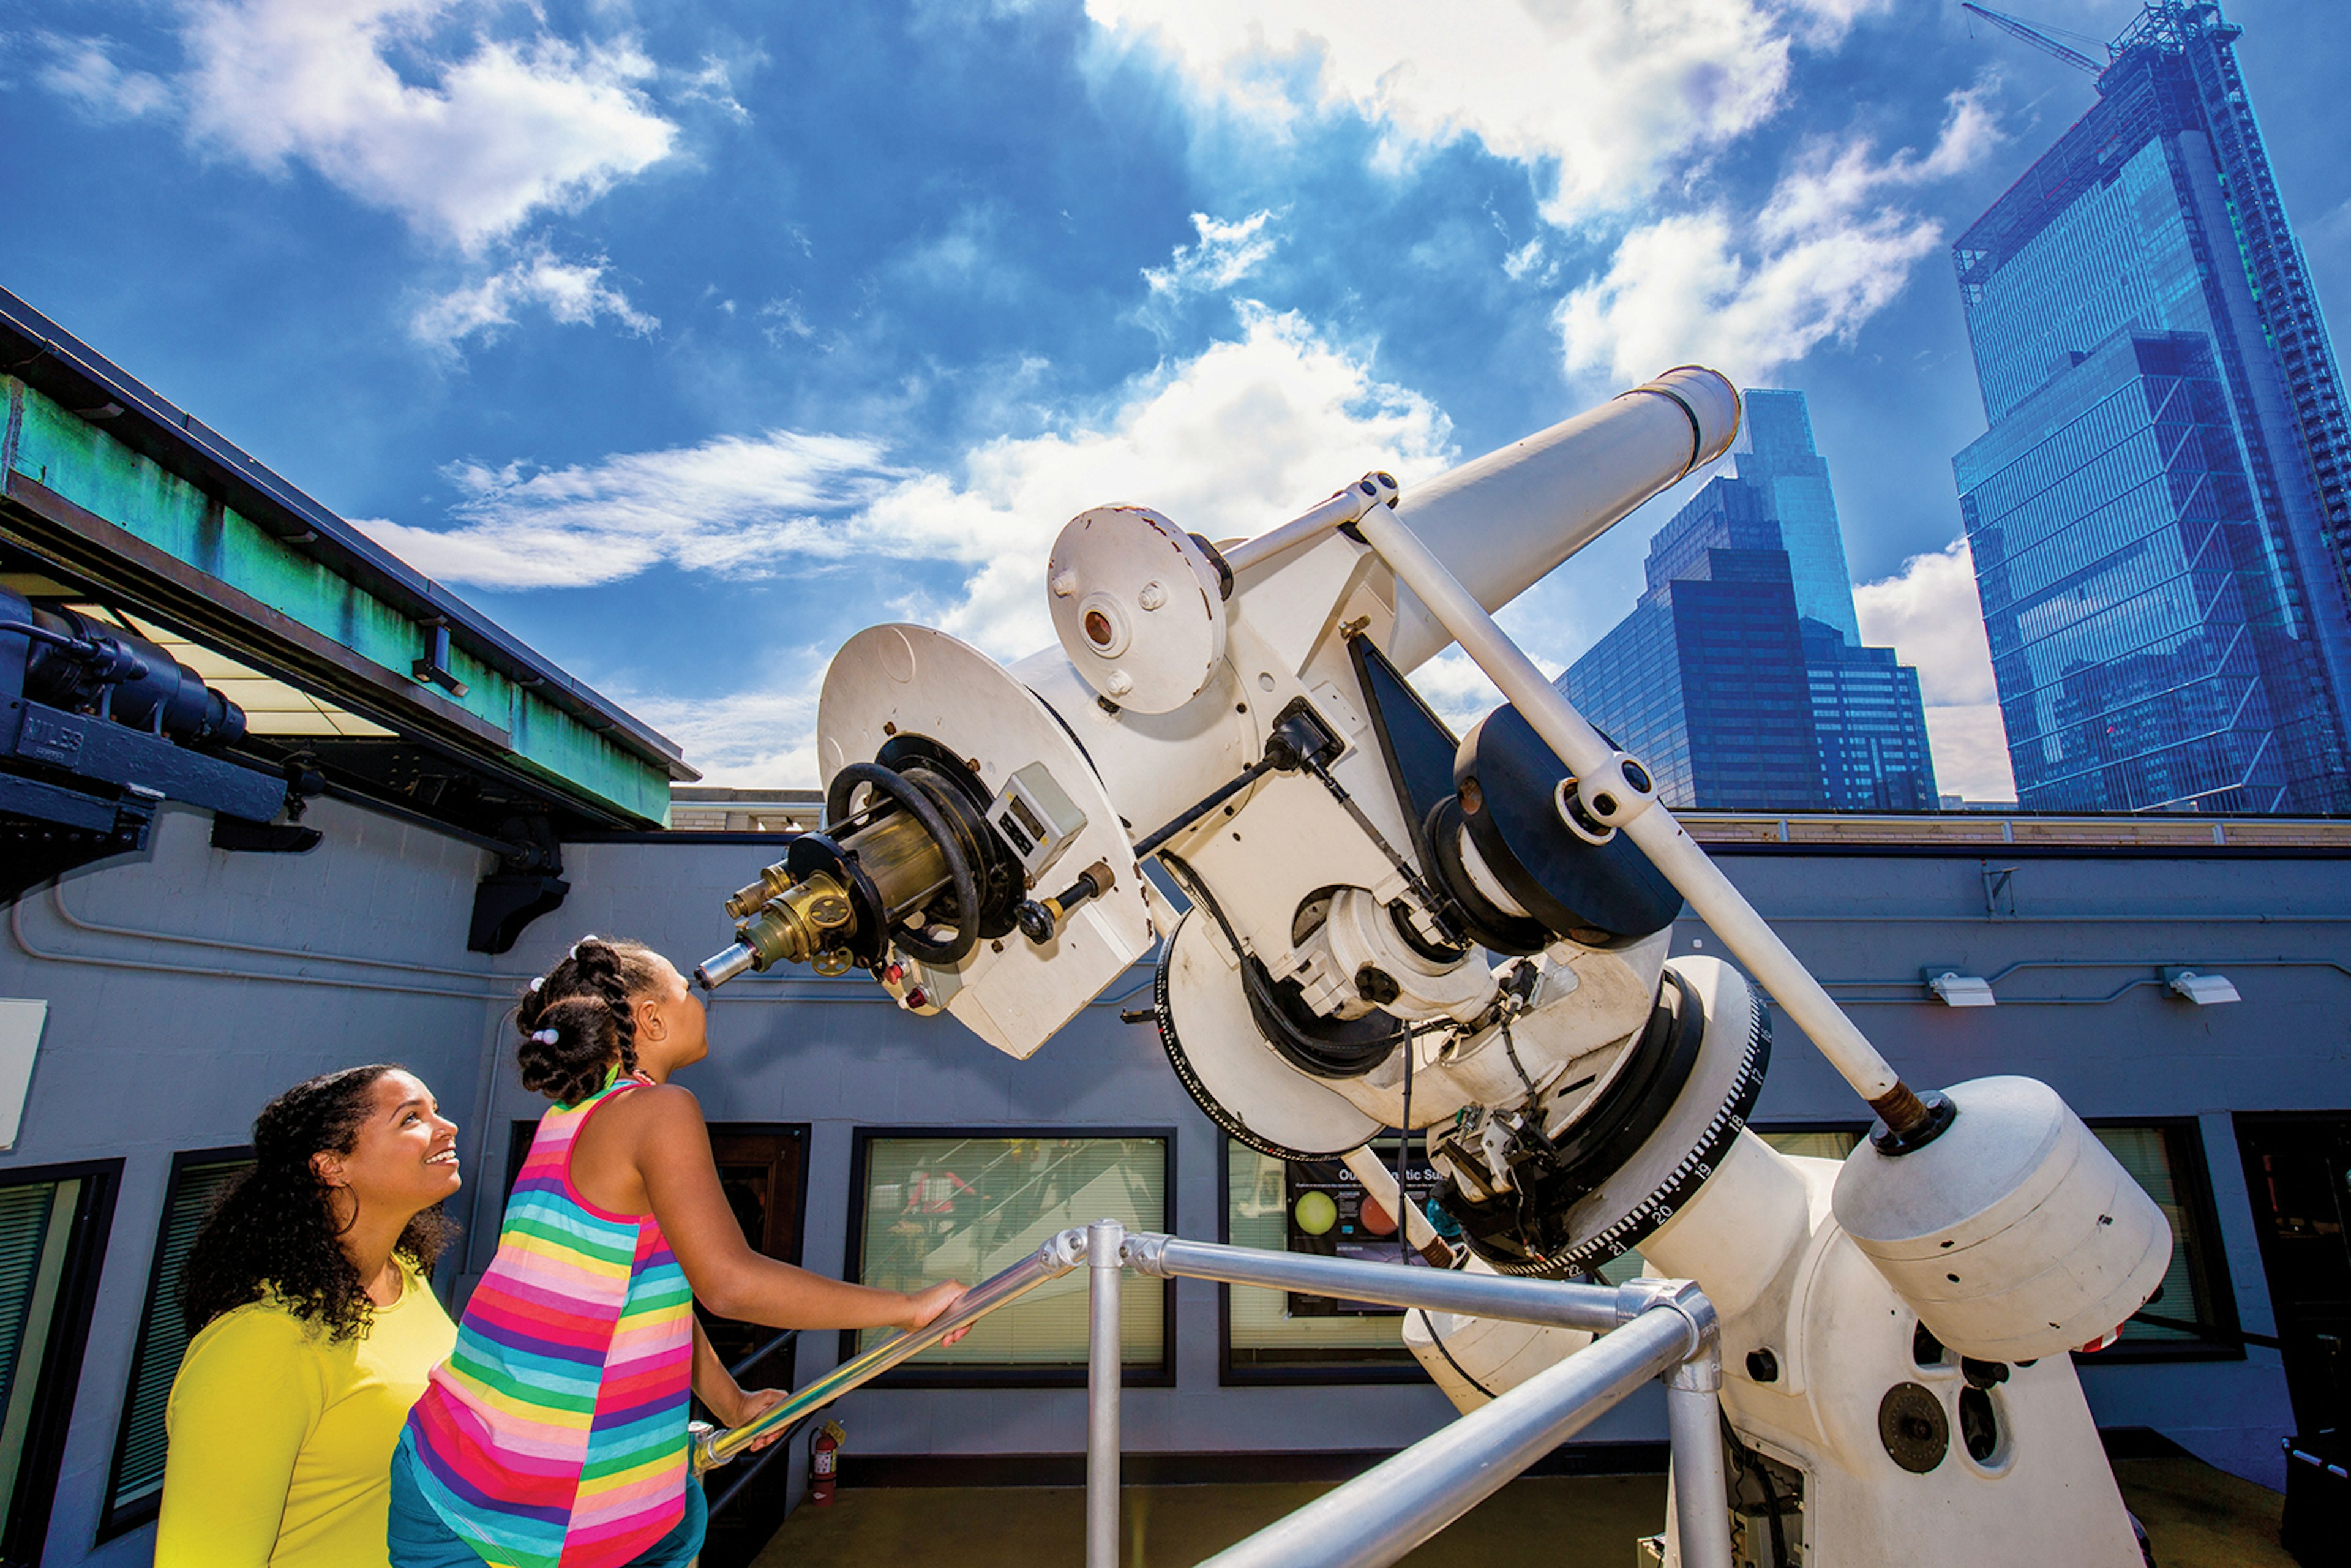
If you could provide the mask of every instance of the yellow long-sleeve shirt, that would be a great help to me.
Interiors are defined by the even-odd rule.
[[[402,1297],[390,1308],[377,1308],[365,1335],[336,1343],[272,1301],[248,1304],[213,1321],[190,1343],[167,1406],[168,1452],[155,1560],[160,1568],[385,1568],[389,1464],[408,1412],[455,1343],[455,1327],[424,1282],[402,1263]]]

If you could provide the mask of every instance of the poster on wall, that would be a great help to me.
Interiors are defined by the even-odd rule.
[[[1429,1266],[1416,1249],[1403,1245],[1398,1233],[1398,1218],[1370,1195],[1339,1159],[1290,1163],[1284,1168],[1289,1250],[1352,1260]],[[1400,1315],[1402,1308],[1292,1291],[1288,1293],[1288,1313],[1294,1317]],[[1437,1186],[1437,1174],[1423,1154],[1407,1161],[1405,1189],[1408,1199],[1425,1207]],[[1391,1170],[1396,1158],[1394,1139],[1372,1145]]]

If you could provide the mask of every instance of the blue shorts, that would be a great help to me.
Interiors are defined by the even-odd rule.
[[[451,1530],[417,1487],[408,1437],[404,1434],[391,1464],[387,1547],[392,1568],[481,1568],[483,1559]],[[707,1505],[700,1482],[689,1478],[684,1490],[685,1511],[678,1525],[629,1563],[629,1568],[687,1568],[703,1546],[707,1520]]]

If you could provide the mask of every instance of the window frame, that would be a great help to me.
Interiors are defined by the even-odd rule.
[[[2158,1130],[2165,1136],[2175,1195],[2189,1221],[2189,1234],[2174,1241],[2186,1249],[2189,1276],[2202,1285],[2212,1311],[2206,1322],[2228,1338],[2132,1343],[2123,1339],[2095,1353],[2068,1352],[2077,1367],[2179,1362],[2243,1361],[2247,1354],[2243,1340],[2237,1338],[2241,1323],[2228,1268],[2201,1123],[2193,1115],[2168,1116],[2100,1116],[2083,1119],[2094,1133],[2101,1127]],[[2192,1301],[2187,1313],[2166,1310],[2175,1303],[2158,1302],[2155,1309],[2162,1315],[2195,1319]]]
[[[101,1496],[101,1510],[92,1545],[101,1544],[149,1523],[159,1516],[162,1492],[120,1510],[114,1500],[130,1439],[132,1401],[150,1346],[150,1333],[157,1316],[156,1278],[171,1228],[173,1207],[187,1166],[225,1163],[254,1157],[250,1144],[177,1152],[172,1157],[149,1259],[141,1312],[124,1384],[124,1392]],[[165,1304],[176,1312],[176,1302]]]
[[[0,1568],[34,1568],[41,1562],[53,1518],[57,1483],[69,1436],[91,1324],[98,1302],[125,1160],[116,1157],[13,1168],[0,1172],[0,1186],[79,1179],[85,1184],[75,1207],[70,1237],[47,1343],[42,1347],[38,1378],[26,1436],[26,1448],[13,1494],[0,1503],[5,1530],[0,1530]]]
[[[874,1142],[892,1139],[1086,1140],[1149,1139],[1160,1142],[1165,1151],[1165,1227],[1167,1234],[1181,1234],[1177,1223],[1178,1131],[1174,1125],[859,1125],[852,1130],[843,1280],[862,1284],[865,1221],[870,1187],[870,1150]],[[1084,1386],[1088,1371],[1082,1359],[1075,1363],[997,1365],[904,1364],[872,1379],[870,1386],[916,1388],[999,1388]],[[1162,1313],[1161,1354],[1157,1364],[1123,1364],[1122,1387],[1175,1387],[1177,1333],[1177,1293],[1173,1277],[1161,1281]],[[859,1354],[855,1329],[840,1333],[837,1364]],[[1123,1292],[1149,1287],[1142,1279],[1131,1277],[1122,1281]]]
[[[1428,1383],[1429,1374],[1405,1346],[1403,1360],[1340,1359],[1288,1365],[1258,1365],[1235,1362],[1232,1333],[1232,1284],[1217,1283],[1218,1331],[1218,1386],[1385,1385]],[[1217,1241],[1230,1246],[1231,1194],[1230,1166],[1235,1141],[1220,1128],[1217,1133]],[[1395,1135],[1395,1129],[1383,1129],[1371,1142]]]

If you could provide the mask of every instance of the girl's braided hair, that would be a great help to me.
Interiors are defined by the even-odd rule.
[[[218,1201],[191,1246],[179,1288],[183,1321],[191,1335],[215,1317],[270,1295],[307,1322],[325,1328],[329,1343],[361,1335],[371,1323],[373,1309],[363,1281],[342,1248],[331,1190],[312,1166],[315,1154],[350,1155],[371,1110],[373,1085],[395,1066],[371,1064],[314,1076],[285,1091],[265,1107],[253,1126],[254,1166]],[[394,1251],[427,1276],[456,1229],[437,1204],[412,1218],[395,1244]]]
[[[588,936],[573,946],[569,955],[521,995],[516,1015],[521,1037],[517,1058],[525,1086],[560,1104],[576,1104],[601,1091],[616,1064],[623,1076],[637,1068],[633,999],[660,990],[667,977],[658,955],[639,942]]]

